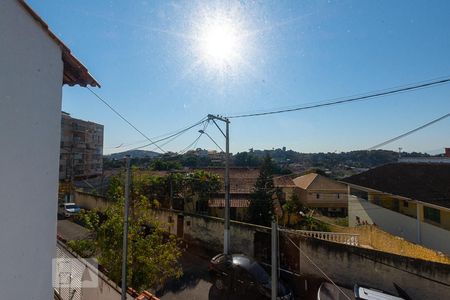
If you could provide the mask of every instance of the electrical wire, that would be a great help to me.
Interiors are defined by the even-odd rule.
[[[158,146],[156,143],[170,139],[171,139],[170,141],[172,141],[191,129],[207,121],[206,117],[200,120],[200,121],[177,132],[168,136],[155,141],[138,147],[132,148],[134,149],[126,150],[128,151],[141,149],[149,146],[156,145],[157,148]],[[164,145],[167,144],[166,142]],[[170,138],[175,138],[173,139]]]
[[[382,147],[393,142],[398,140],[411,134],[421,130],[436,123],[449,117],[450,117],[450,113],[448,113],[444,115],[427,123],[420,126],[414,129],[395,137],[371,147],[366,150],[374,150]]]
[[[153,140],[150,138],[145,134],[129,121],[120,113],[115,109],[105,100],[101,97],[89,87],[86,88],[97,98],[102,102],[111,110],[117,115],[124,121],[134,129],[145,138],[149,141],[154,144]],[[157,146],[159,150],[160,150],[164,153],[166,152],[165,150],[158,146]]]
[[[209,119],[204,125],[203,130],[201,130],[200,135],[190,144],[182,150],[176,154],[180,155],[185,154],[192,146],[194,149],[202,135],[206,132],[205,131],[209,124]]]
[[[126,143],[128,144],[123,143],[118,146],[111,147],[107,147],[107,149],[115,149],[122,148],[135,145],[145,143],[143,142],[147,142],[147,140],[140,140],[130,143]],[[152,137],[152,139],[159,139],[163,137],[165,137],[170,138],[167,136],[172,135],[179,133],[179,132],[184,130],[186,128],[181,128],[179,129],[168,132],[167,133]],[[200,122],[203,120],[207,119],[205,118],[203,118],[203,119],[198,122]],[[156,144],[159,141],[155,141]],[[142,147],[144,147],[143,145]]]
[[[416,90],[431,87],[438,85],[445,84],[450,82],[450,77],[446,77],[442,79],[436,79],[429,81],[412,84],[405,85],[401,87],[392,88],[388,89],[380,90],[365,94],[362,94],[358,96],[351,96],[344,98],[339,98],[342,100],[331,101],[323,103],[323,101],[314,104],[303,106],[285,109],[281,109],[270,111],[263,112],[259,113],[254,113],[234,115],[228,116],[229,119],[236,118],[242,118],[260,116],[276,114],[284,113],[303,110],[311,109],[321,107],[329,106],[370,99],[394,94]]]
[[[301,246],[297,246],[292,239],[288,236],[286,236],[289,241],[308,259],[312,265],[318,269],[336,288],[348,299],[351,300],[351,299],[328,275],[317,265],[314,262],[300,247]],[[285,231],[281,229],[280,229],[281,232]]]

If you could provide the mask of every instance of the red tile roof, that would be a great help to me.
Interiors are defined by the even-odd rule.
[[[245,208],[249,207],[250,203],[250,200],[246,199],[230,199],[230,207],[234,208]],[[208,201],[208,206],[211,207],[225,207],[225,200],[220,198],[214,198],[209,200]]]
[[[24,8],[26,12],[30,14],[33,18],[43,29],[56,44],[61,48],[62,52],[62,58],[64,65],[64,72],[63,83],[72,86],[77,84],[84,87],[88,85],[100,87],[100,85],[89,73],[86,67],[72,54],[70,49],[51,31],[45,21],[23,0],[17,0],[20,5]]]

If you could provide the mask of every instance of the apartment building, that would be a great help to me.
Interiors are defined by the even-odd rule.
[[[60,180],[78,179],[94,177],[102,174],[103,137],[104,130],[104,126],[93,122],[72,118],[67,112],[62,112],[61,121],[61,134],[60,159],[59,176]]]

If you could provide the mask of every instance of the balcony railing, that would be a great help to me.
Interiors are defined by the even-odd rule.
[[[282,231],[292,234],[296,234],[308,237],[339,243],[355,246],[359,246],[359,234],[340,233],[330,232],[311,231],[301,230],[279,229]]]

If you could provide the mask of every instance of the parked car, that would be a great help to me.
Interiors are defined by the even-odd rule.
[[[68,217],[72,216],[80,212],[80,207],[74,203],[60,203],[58,209],[58,214]]]
[[[353,291],[347,289],[342,287],[339,288],[332,284],[333,283],[325,282],[320,285],[318,290],[317,297],[318,300],[338,300],[345,299],[368,300],[412,300],[401,288],[394,284],[394,286],[400,296],[393,295],[381,290],[369,287],[365,287],[355,284]],[[344,291],[345,295],[342,295]]]
[[[226,255],[224,254],[219,254],[212,258],[209,264],[209,271],[215,287],[219,290],[226,290],[243,299],[258,299],[265,298],[270,299],[271,295],[271,278],[261,265],[251,258],[241,254]],[[293,299],[292,291],[280,281],[278,283],[278,300],[289,300]]]
[[[354,291],[341,287],[337,288],[336,286],[331,283],[327,282],[323,282],[320,286],[317,293],[317,300],[349,300],[347,299],[355,300],[354,293]]]
[[[394,285],[397,290],[401,295],[402,297],[392,295],[384,291],[368,287],[364,287],[357,284],[354,285],[354,290],[355,298],[359,300],[407,300],[411,299],[406,295],[406,293],[400,289],[395,285]]]

